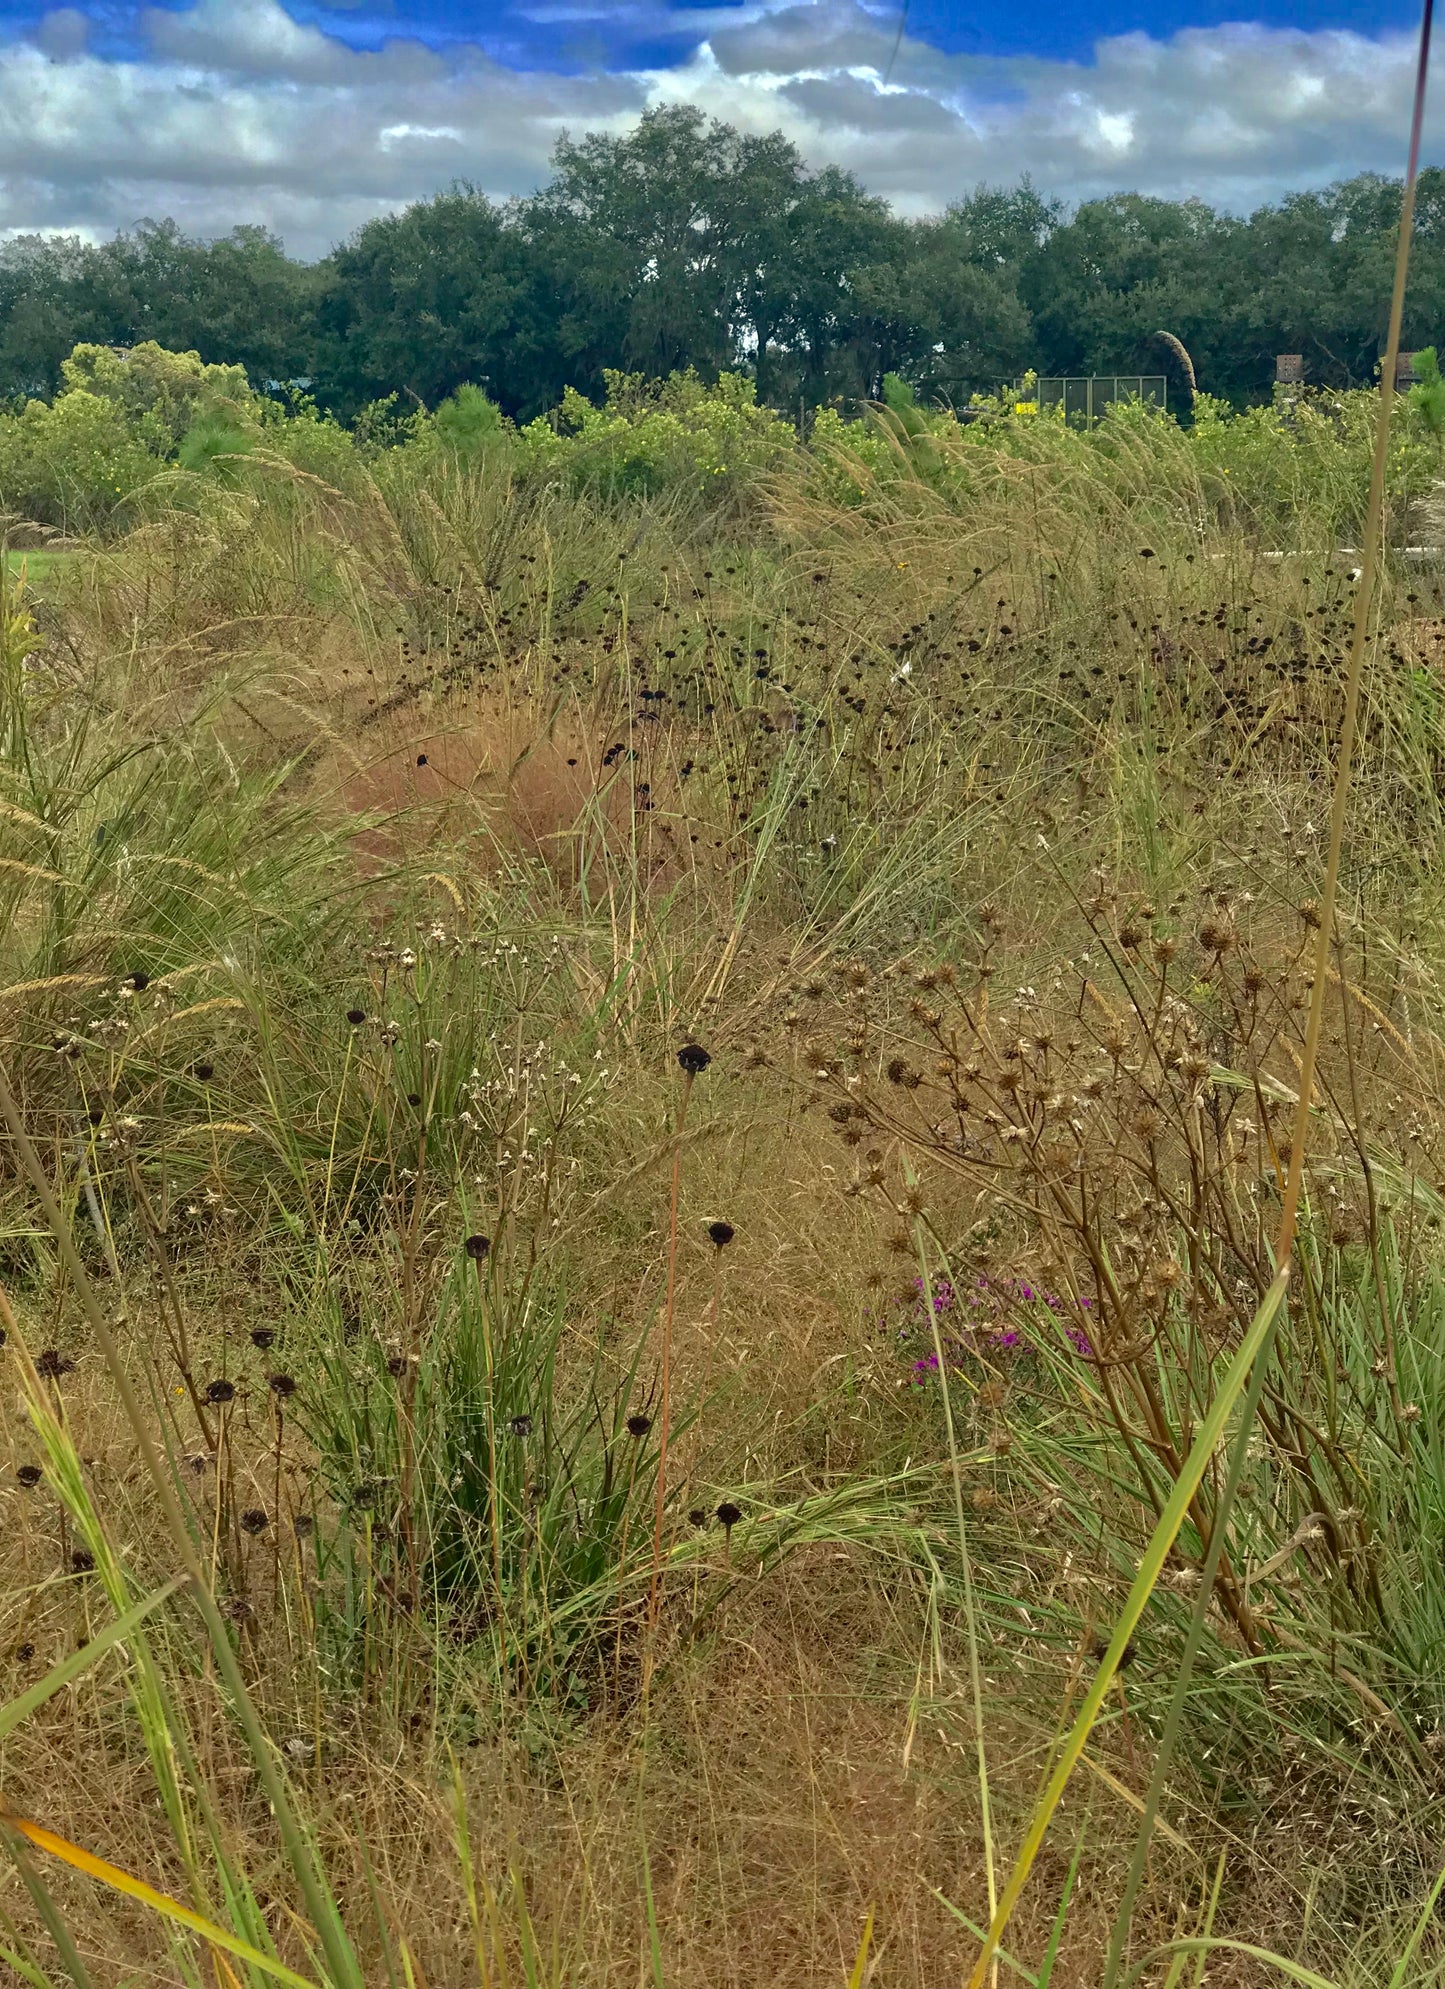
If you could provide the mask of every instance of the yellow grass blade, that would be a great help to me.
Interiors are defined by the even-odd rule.
[[[859,1948],[848,1982],[848,1989],[861,1989],[868,1958],[874,1924],[874,1908],[870,1903]]]
[[[18,1815],[0,1796],[0,1824],[20,1834],[35,1847],[162,1916],[187,1928],[212,1946],[233,1955],[292,1989],[320,1989],[314,1981],[305,1978],[156,1888],[32,1820]]]
[[[1085,1752],[1080,1757],[1082,1764],[1118,1797],[1140,1814],[1147,1808],[1144,1799],[1107,1768]],[[1198,1863],[1200,1855],[1177,1830],[1161,1817],[1155,1817],[1153,1825],[1154,1831]]]

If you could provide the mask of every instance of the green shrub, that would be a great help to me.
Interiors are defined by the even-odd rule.
[[[130,497],[156,472],[157,464],[118,403],[78,387],[49,404],[32,399],[17,416],[0,417],[0,502],[6,511],[69,531],[103,530],[115,523]]]
[[[241,365],[205,365],[195,351],[173,352],[150,340],[125,350],[94,344],[78,344],[60,367],[64,382],[57,400],[82,390],[110,403],[126,417],[129,429],[152,454],[168,459],[204,412],[215,419],[223,411],[242,428],[257,418],[260,404]]]
[[[219,410],[201,414],[182,439],[176,456],[181,469],[198,474],[216,474],[226,481],[234,481],[237,465],[236,459],[247,455],[255,446],[255,432],[242,427]]]
[[[364,405],[353,418],[350,430],[354,443],[364,456],[371,458],[400,448],[417,438],[429,419],[423,408],[401,413],[401,396],[394,392]]]
[[[311,397],[297,394],[285,405],[273,402],[266,408],[263,435],[264,449],[296,469],[343,493],[354,493],[365,485],[365,471],[362,455],[352,434],[330,415],[320,411]]]
[[[440,404],[432,418],[433,431],[437,440],[464,461],[479,460],[490,446],[504,437],[506,426],[501,411],[479,387],[468,383],[459,387],[454,394]]]
[[[562,474],[572,491],[604,498],[657,495],[678,488],[712,500],[741,488],[782,459],[795,444],[791,427],[772,410],[758,405],[754,384],[740,375],[725,374],[710,388],[693,372],[677,373],[660,382],[608,371],[606,404],[599,408],[571,388],[566,391],[555,421],[540,417],[519,431],[523,467]]]
[[[1417,377],[1406,398],[1408,405],[1437,447],[1445,446],[1445,380],[1442,376],[1435,347],[1426,347],[1414,354],[1414,367]]]

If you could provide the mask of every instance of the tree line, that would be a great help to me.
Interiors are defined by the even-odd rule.
[[[264,229],[243,225],[214,242],[188,238],[172,221],[147,222],[106,242],[23,235],[0,245],[0,396],[50,396],[76,343],[131,345],[148,339],[214,363],[242,363],[256,386],[304,381],[319,403],[344,418],[394,392],[404,404],[432,407],[466,381],[481,384],[508,414],[524,419],[555,405],[568,385],[598,397],[605,368],[656,376],[691,367],[706,379],[739,368],[754,375],[760,400],[790,411],[877,397],[887,372],[955,404],[1023,373],[1161,372],[1183,381],[1161,330],[1184,342],[1203,389],[1239,404],[1268,397],[1277,352],[1302,353],[1309,381],[1346,388],[1370,382],[1383,344],[1400,184],[1372,175],[1289,196],[1246,217],[1126,192],[1068,209],[1030,186],[979,188],[935,219],[903,219],[837,166],[811,170],[783,134],[751,137],[685,106],[651,111],[632,134],[561,140],[549,182],[533,197],[500,204],[464,184],[369,224],[318,263],[293,260]],[[1421,175],[1405,346],[1432,344],[1445,324],[1445,170]]]

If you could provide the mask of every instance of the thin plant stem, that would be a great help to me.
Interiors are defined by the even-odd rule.
[[[668,1270],[664,1316],[660,1382],[660,1427],[654,1531],[647,1617],[648,1654],[645,1673],[651,1678],[651,1646],[658,1614],[670,1417],[671,1349],[675,1307],[682,1139],[695,1074],[685,1069],[675,1129],[669,1215]]]
[[[968,1648],[970,1686],[974,1716],[977,1769],[990,1924],[997,1912],[997,1888],[982,1697],[982,1678],[961,1479],[961,1462],[954,1423],[943,1340],[933,1296],[924,1223],[921,1217],[915,1219],[915,1244],[933,1341],[942,1398],[962,1574]],[[994,1957],[993,1980],[997,1981],[997,1961]]]

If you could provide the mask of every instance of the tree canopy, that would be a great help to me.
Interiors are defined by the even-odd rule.
[[[903,219],[838,167],[810,168],[784,135],[750,136],[686,106],[651,110],[630,134],[562,137],[549,182],[531,199],[501,203],[464,184],[367,224],[319,264],[294,262],[266,231],[242,225],[216,241],[193,240],[170,221],[147,221],[105,243],[28,235],[0,244],[0,396],[50,398],[73,346],[158,344],[244,369],[254,388],[304,381],[321,404],[345,416],[388,394],[431,408],[469,381],[521,419],[557,404],[568,386],[597,396],[607,373],[750,372],[761,400],[785,410],[877,397],[891,372],[923,395],[961,402],[1023,372],[1176,371],[1161,329],[1184,341],[1204,389],[1239,403],[1268,396],[1277,351],[1303,352],[1311,381],[1344,388],[1371,380],[1381,346],[1400,199],[1399,183],[1369,175],[1286,198],[1247,217],[1126,192],[1067,211],[1029,186],[975,189],[935,219]],[[1434,344],[1445,325],[1445,170],[1421,175],[1406,346]]]

